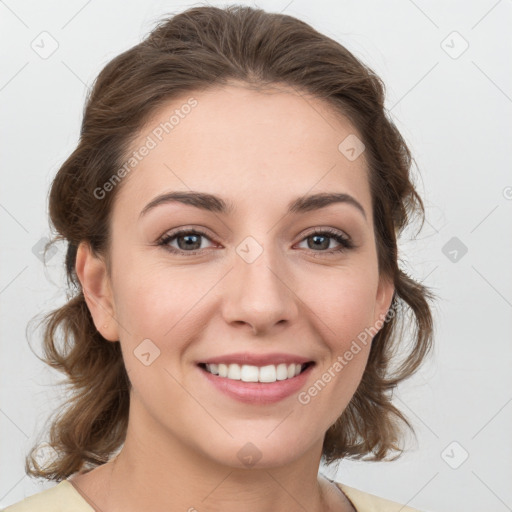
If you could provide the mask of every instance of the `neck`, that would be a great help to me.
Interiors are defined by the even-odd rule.
[[[139,409],[136,415],[137,421],[129,421],[127,433],[123,448],[115,459],[84,475],[84,479],[76,481],[78,487],[96,509],[105,512],[133,512],[143,510],[161,511],[178,510],[190,512],[204,512],[208,511],[239,512],[243,503],[243,512],[304,512],[326,512],[330,510],[347,511],[354,510],[343,493],[318,474],[323,438],[294,460],[264,465],[264,456],[255,467],[242,467],[220,463],[185,440],[176,438]]]
[[[261,512],[271,510],[277,512],[326,510],[323,504],[322,488],[318,480],[318,464],[314,453],[308,453],[305,457],[284,466],[259,469],[253,468],[235,468],[219,464],[204,457],[185,446],[175,446],[165,452],[157,442],[147,450],[147,443],[141,448],[133,436],[127,436],[123,449],[113,462],[110,474],[107,511],[122,510],[126,512],[138,510],[167,511],[171,505],[173,510],[194,511],[220,510],[227,512],[239,512],[242,502],[244,512]]]

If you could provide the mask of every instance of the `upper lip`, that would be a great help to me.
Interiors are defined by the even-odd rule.
[[[197,362],[199,365],[200,363],[207,364],[232,364],[262,366],[268,365],[289,364],[295,363],[298,364],[304,364],[313,361],[307,358],[296,355],[283,353],[256,354],[252,353],[233,353],[209,358]]]

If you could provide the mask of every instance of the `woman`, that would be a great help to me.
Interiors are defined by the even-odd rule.
[[[410,179],[411,155],[396,127],[384,113],[384,86],[376,75],[339,44],[296,18],[233,5],[225,9],[197,6],[162,22],[143,42],[113,59],[99,74],[86,106],[79,145],[58,172],[50,192],[50,217],[59,238],[68,241],[67,273],[75,292],[66,305],[48,315],[45,336],[46,362],[66,374],[75,394],[53,423],[48,440],[55,457],[42,467],[34,450],[27,458],[26,473],[61,483],[7,508],[8,512],[54,509],[104,512],[152,510],[336,511],[415,510],[326,478],[318,472],[321,459],[328,465],[345,457],[381,460],[400,451],[401,425],[411,426],[391,402],[392,389],[415,372],[431,348],[432,326],[428,290],[404,274],[397,265],[397,236],[423,205]],[[412,349],[395,364],[400,341],[411,342]],[[413,335],[399,328],[408,312],[412,313]]]

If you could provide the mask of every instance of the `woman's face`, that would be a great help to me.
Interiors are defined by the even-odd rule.
[[[107,339],[119,340],[131,384],[130,427],[141,450],[164,452],[180,445],[221,464],[238,467],[283,465],[312,453],[317,457],[326,431],[345,409],[359,384],[367,359],[372,339],[391,303],[393,286],[379,276],[366,162],[354,128],[317,99],[299,95],[289,88],[260,92],[234,85],[186,95],[158,110],[132,147],[138,162],[122,179],[112,212],[111,281],[99,272],[79,271],[96,326]],[[88,257],[86,269],[99,268],[95,259],[80,249],[77,270]],[[316,194],[341,194],[339,201],[312,200]],[[300,375],[294,376],[294,365],[311,362]],[[181,192],[183,201],[166,199],[166,194]],[[210,362],[209,371],[228,373],[228,377],[209,373],[203,364]]]

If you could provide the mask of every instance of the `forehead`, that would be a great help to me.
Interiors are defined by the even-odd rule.
[[[328,191],[343,192],[355,196],[370,211],[371,206],[364,153],[355,159],[349,159],[343,151],[346,140],[360,136],[348,119],[335,112],[329,104],[286,86],[257,91],[237,84],[187,94],[169,101],[158,108],[133,142],[128,157],[138,151],[137,162],[123,180],[115,206],[140,212],[146,203],[158,194],[175,190],[193,190],[206,192],[228,198],[240,208],[273,204],[285,207],[291,198],[311,193]]]

